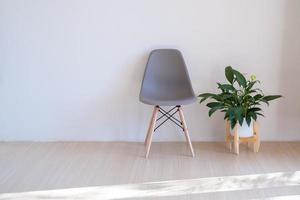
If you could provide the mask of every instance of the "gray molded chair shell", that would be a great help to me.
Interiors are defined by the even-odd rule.
[[[167,106],[172,106],[189,104],[195,102],[196,98],[193,90],[185,62],[182,55],[180,51],[175,49],[156,49],[158,50],[153,50],[150,54],[144,74],[140,95],[140,101],[146,104],[152,105]]]

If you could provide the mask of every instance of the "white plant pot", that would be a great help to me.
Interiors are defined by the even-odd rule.
[[[253,126],[253,121],[252,119],[249,127],[246,121],[247,120],[244,120],[242,126],[239,125],[239,123],[237,123],[237,129],[239,137],[252,137],[254,135]],[[231,127],[230,129],[230,133],[233,137],[234,135],[234,131]]]

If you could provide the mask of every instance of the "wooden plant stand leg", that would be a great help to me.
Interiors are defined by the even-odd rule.
[[[145,157],[148,158],[151,146],[152,140],[153,135],[156,121],[157,119],[157,115],[159,111],[159,106],[155,106],[153,112],[149,126],[147,135],[145,140],[146,146],[146,153]]]
[[[247,148],[251,150],[252,148],[253,150],[253,142],[247,142]]]
[[[238,128],[238,124],[236,124],[234,128],[234,144],[235,154],[237,154],[238,156],[239,152],[239,141]]]
[[[257,153],[259,151],[260,145],[260,137],[259,128],[257,122],[254,122],[253,127],[254,132],[254,136],[256,139],[256,140],[253,145],[253,151]]]
[[[251,143],[249,142],[247,142],[247,148],[251,148]]]
[[[230,122],[228,121],[226,121],[226,146],[229,150],[231,153],[232,149],[231,134],[230,133]]]
[[[181,106],[178,107],[180,119],[182,123],[183,129],[185,134],[186,140],[187,142],[193,158],[195,156],[194,153],[193,147],[191,142],[187,127],[184,116]]]

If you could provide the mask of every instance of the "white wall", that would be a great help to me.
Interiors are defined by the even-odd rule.
[[[216,81],[224,81],[223,71],[225,66],[232,65],[243,72],[254,73],[263,83],[262,88],[269,94],[282,94],[286,97],[271,105],[265,112],[267,117],[260,120],[262,127],[262,137],[266,140],[300,140],[300,96],[298,91],[300,84],[300,1],[294,0],[124,0],[0,0],[0,140],[33,140],[37,141],[68,140],[117,140],[142,141],[146,132],[152,108],[138,102],[138,96],[143,72],[149,51],[155,48],[177,48],[182,51],[187,62],[195,93],[215,91]],[[207,108],[196,104],[185,107],[186,118],[193,140],[224,140],[223,115],[217,115],[211,119],[207,117]],[[183,140],[182,134],[177,128],[170,125],[161,129],[155,136],[155,140]]]

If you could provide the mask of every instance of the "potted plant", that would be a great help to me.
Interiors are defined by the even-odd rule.
[[[261,89],[255,87],[259,82],[253,74],[248,81],[243,74],[229,66],[225,68],[225,75],[228,83],[223,84],[217,83],[220,93],[215,94],[213,93],[204,93],[199,95],[200,103],[202,103],[207,100],[211,101],[205,105],[210,108],[208,113],[209,117],[218,110],[225,113],[224,119],[230,121],[231,130],[231,134],[233,134],[233,129],[238,123],[240,126],[238,130],[240,137],[249,137],[253,136],[253,121],[256,121],[258,116],[264,116],[262,112],[261,106],[262,102],[268,105],[270,101],[277,99],[281,97],[281,95],[264,95]]]

